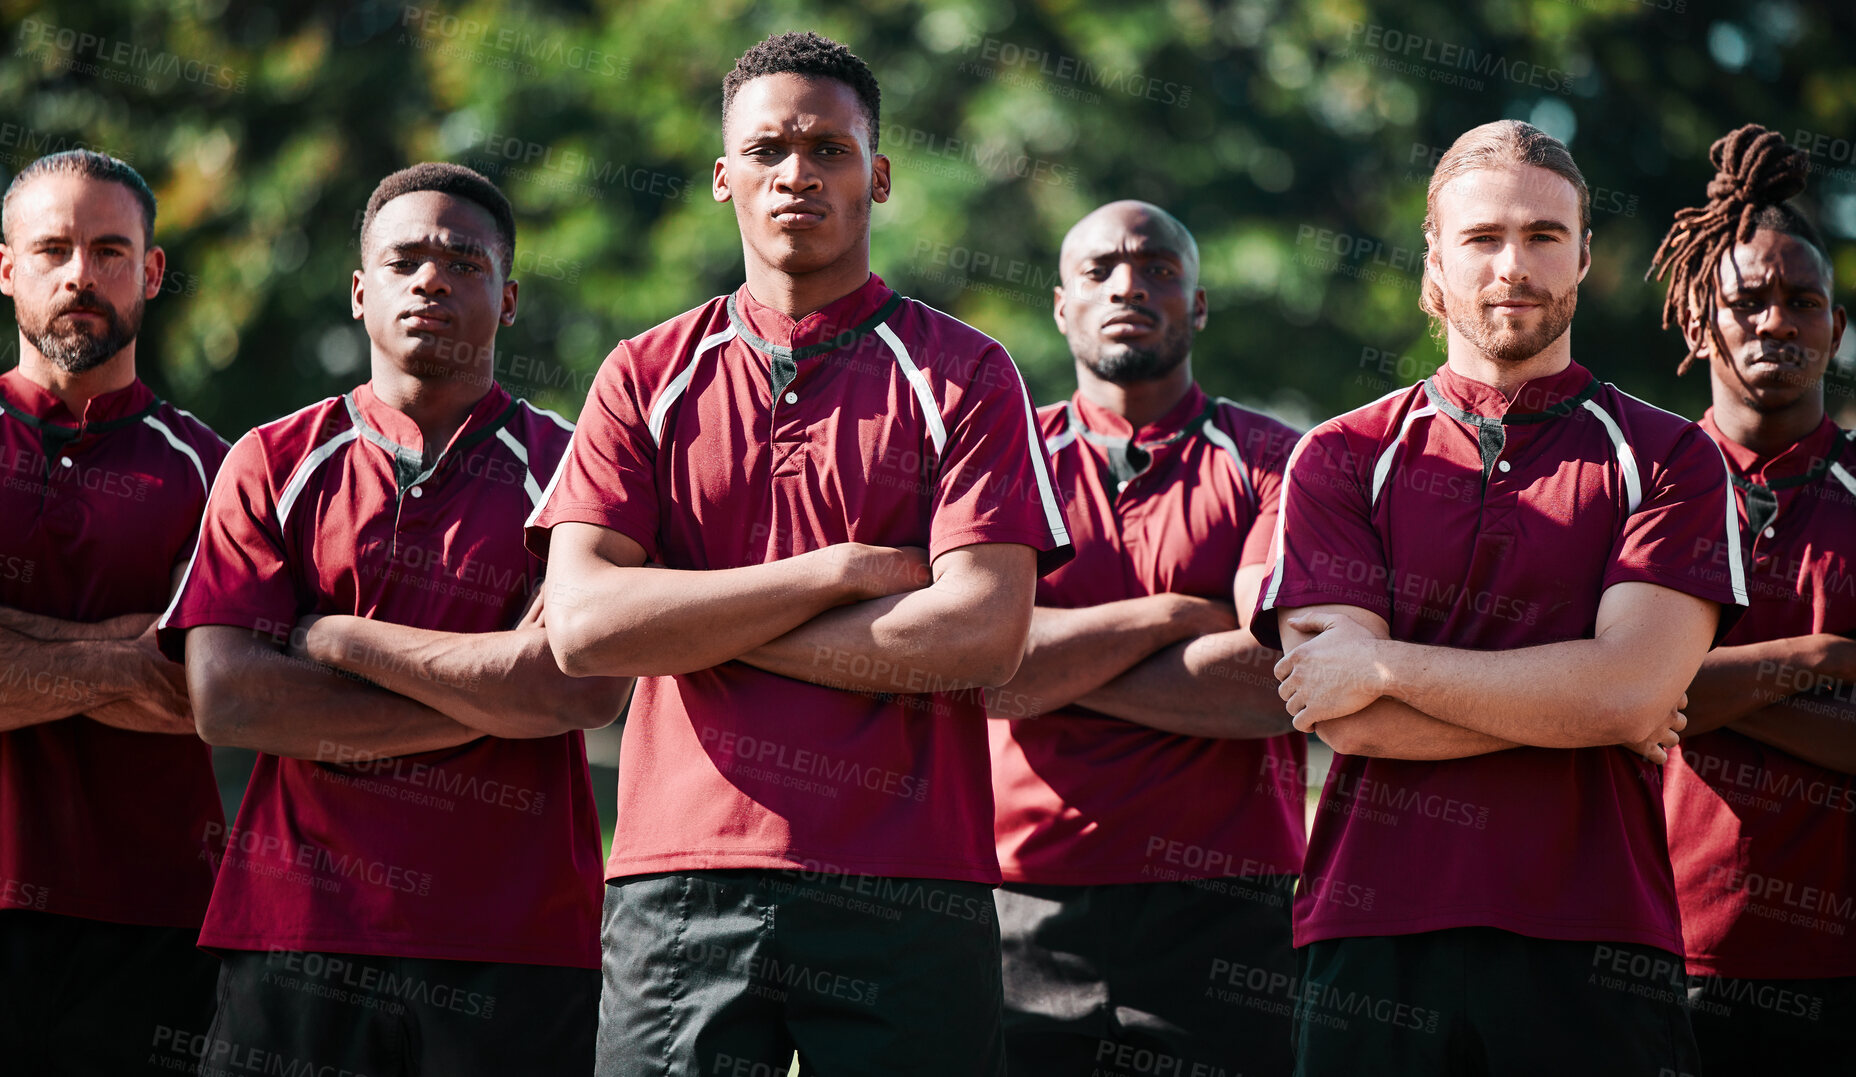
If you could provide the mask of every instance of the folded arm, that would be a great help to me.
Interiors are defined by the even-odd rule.
[[[282,653],[270,636],[237,626],[200,625],[186,634],[186,671],[195,704],[199,735],[210,744],[251,748],[286,757],[339,762],[403,755],[461,745],[485,735],[426,705],[313,662]]]
[[[1471,757],[1518,746],[1513,742],[1440,720],[1398,701],[1377,696],[1353,712],[1320,721],[1312,730],[1337,753],[1373,757],[1415,760],[1439,760]],[[1278,677],[1297,665],[1288,661],[1318,636],[1379,641],[1389,639],[1389,624],[1379,615],[1354,606],[1322,605],[1279,611],[1285,658],[1276,666]],[[1294,713],[1299,702],[1285,680],[1279,699],[1286,700],[1285,713]],[[1320,671],[1332,677],[1333,670],[1315,670],[1312,663],[1303,663],[1305,675]]]
[[[573,676],[662,676],[696,672],[736,659],[836,607],[919,587],[927,581],[926,558],[921,552],[846,543],[759,565],[701,571],[645,567],[645,551],[637,542],[619,532],[585,523],[562,523],[551,529],[549,574],[546,580],[547,638],[560,669]]]
[[[540,595],[514,630],[488,633],[453,633],[416,628],[352,616],[326,616],[306,619],[293,639],[291,650],[313,661],[359,676],[386,690],[411,699],[485,734],[509,738],[536,738],[608,725],[623,709],[632,689],[632,678],[570,677],[560,671],[548,644]]]
[[[183,671],[159,653],[152,630],[158,614],[136,613],[92,623],[71,621],[0,607],[0,731],[81,716],[130,731],[192,735],[194,724]]]
[[[1101,690],[1168,647],[1205,634],[1236,626],[1231,606],[1192,596],[1162,593],[1078,608],[1035,607],[1023,658],[1016,673],[1008,683],[986,693],[990,714],[997,718],[1029,718],[1065,707]]]
[[[1735,723],[1791,696],[1816,691],[1841,680],[1856,679],[1856,642],[1836,635],[1822,633],[1714,649],[1708,653],[1689,688],[1689,735],[1695,735]]]
[[[1192,736],[1227,739],[1263,738],[1290,732],[1294,729],[1277,693],[1277,684],[1270,670],[1281,654],[1261,644],[1245,629],[1207,634],[1166,648],[1079,700],[1082,706],[1160,730]]]
[[[1829,689],[1789,696],[1733,723],[1728,727],[1749,737],[1822,767],[1847,774],[1856,774],[1856,708],[1850,684],[1845,683]]]
[[[1011,680],[1020,663],[1032,619],[1036,577],[1036,551],[1025,545],[1000,543],[971,545],[948,551],[932,562],[933,580],[926,587],[833,609],[739,657],[741,661],[773,673],[844,690],[883,693],[941,692],[1000,686]]]
[[[1298,728],[1311,729],[1324,720],[1356,712],[1382,696],[1398,700],[1427,715],[1511,743],[1560,748],[1646,743],[1662,735],[1710,644],[1718,614],[1717,604],[1650,583],[1630,582],[1611,586],[1600,600],[1594,637],[1510,650],[1480,651],[1404,643],[1356,632],[1326,633],[1289,653],[1277,669]],[[1332,620],[1301,611],[1288,619],[1293,628],[1319,631]]]

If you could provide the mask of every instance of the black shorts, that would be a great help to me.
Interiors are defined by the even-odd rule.
[[[584,1077],[592,1068],[599,974],[596,969],[311,952],[224,951],[218,990],[218,1012],[209,1030],[169,1044],[170,1054],[191,1059],[201,1077],[244,1077],[256,1073],[295,1073],[381,1077],[404,1074],[426,1077],[505,1077],[514,1073],[542,1077]]]
[[[1748,979],[1692,975],[1689,980],[1688,996],[1691,1020],[1702,1059],[1698,1077],[1760,1077],[1771,1074],[1830,1074],[1856,1071],[1856,977],[1809,979]]]
[[[1685,1006],[1686,981],[1680,956],[1638,944],[1540,939],[1486,927],[1467,927],[1407,935],[1328,939],[1304,947],[1296,1013],[1297,1077],[1368,1073],[1420,1077],[1676,1077],[1697,1072],[1697,1054]]]
[[[1006,1043],[1012,1077],[1142,1077],[1146,1075],[1280,1077],[1290,1074],[1295,965],[1290,921],[1293,875],[1086,886],[1008,884],[997,892],[1003,951]]]
[[[39,1075],[128,1075],[178,1072],[164,1063],[164,1044],[185,1030],[203,1030],[212,1019],[216,960],[196,948],[198,929],[126,925],[32,911],[0,910],[0,1072]]]
[[[786,1077],[796,1050],[803,1073],[835,1077],[921,1075],[972,1077],[1001,1075],[999,935],[989,886],[968,882],[753,870],[722,870],[629,878],[608,888],[604,917],[604,987],[601,1000],[597,1073],[606,1077]]]

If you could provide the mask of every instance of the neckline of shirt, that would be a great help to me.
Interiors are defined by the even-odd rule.
[[[424,466],[423,434],[409,416],[380,402],[369,381],[342,397],[348,415],[361,435],[378,446],[394,459],[396,484],[401,493],[431,478],[445,461],[496,435],[514,415],[518,403],[495,381],[429,467]],[[387,425],[409,431],[417,444],[405,444],[383,430]]]
[[[1559,372],[1527,380],[1510,399],[1493,387],[1458,373],[1445,364],[1422,382],[1435,401],[1440,397],[1465,421],[1476,422],[1498,421],[1505,426],[1543,422],[1568,415],[1596,392],[1599,384],[1590,371],[1575,361],[1571,361]]]
[[[1735,477],[1771,488],[1784,488],[1778,484],[1793,485],[1786,480],[1816,478],[1841,456],[1848,438],[1827,414],[1810,433],[1778,452],[1764,456],[1726,436],[1714,421],[1714,409],[1710,406],[1699,422],[1703,429],[1720,447]]]
[[[745,325],[758,350],[783,349],[789,353],[802,353],[808,346],[824,342],[864,323],[895,293],[874,273],[858,288],[799,319],[795,319],[761,302],[753,296],[745,283],[731,296],[729,305],[738,333]]]
[[[139,421],[144,413],[161,402],[139,377],[122,388],[97,395],[88,401],[83,417],[73,415],[64,402],[48,390],[25,377],[17,367],[0,376],[0,397],[12,411],[26,417],[36,426],[55,425],[79,432],[94,431],[103,424],[123,420],[127,422]]]
[[[1123,417],[1090,401],[1078,389],[1069,401],[1069,413],[1081,436],[1098,445],[1136,444],[1143,447],[1170,444],[1201,428],[1214,402],[1195,381],[1178,402],[1162,416],[1136,429]]]

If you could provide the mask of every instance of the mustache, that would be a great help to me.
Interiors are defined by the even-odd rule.
[[[1512,287],[1502,295],[1483,297],[1482,304],[1489,305],[1518,301],[1546,304],[1554,298],[1550,292],[1526,286]]]
[[[117,314],[112,306],[94,296],[80,295],[79,297],[54,309],[50,316],[54,318],[70,313],[90,313],[112,318]]]

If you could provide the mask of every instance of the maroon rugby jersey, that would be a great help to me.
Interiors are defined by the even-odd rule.
[[[175,569],[190,550],[212,480],[226,454],[226,444],[193,416],[159,400],[141,381],[91,399],[81,417],[16,369],[0,376],[0,606],[71,621],[94,622],[129,613],[155,613],[166,607]],[[192,735],[132,732],[79,716],[0,732],[0,909],[20,908],[113,922],[173,927],[198,927],[211,890],[213,872],[203,857],[202,833],[224,822],[207,746]]]
[[[1470,649],[1510,649],[1593,636],[1601,594],[1614,584],[1641,580],[1724,604],[1723,621],[1745,601],[1745,584],[1722,456],[1696,424],[1630,397],[1573,363],[1562,372],[1527,382],[1513,399],[1449,370],[1323,424],[1302,439],[1288,466],[1273,569],[1253,628],[1261,639],[1279,642],[1275,610],[1329,603],[1353,605],[1387,618],[1392,639]],[[1660,768],[1621,746],[1566,750],[1523,747],[1465,759],[1429,762],[1337,755],[1316,818],[1295,911],[1296,945],[1331,937],[1402,934],[1481,924],[1535,937],[1633,942],[1680,951],[1681,936],[1663,823]],[[1695,549],[1725,548],[1723,564],[1695,558]]]
[[[1305,846],[1304,799],[1306,740],[1300,733],[1260,739],[1209,739],[1168,733],[1072,705],[1032,719],[991,721],[996,842],[1005,880],[1037,884],[1089,885],[1299,872]],[[1170,413],[1135,431],[1125,419],[1077,396],[1038,413],[1077,552],[1076,559],[1039,581],[1038,604],[1072,609],[1170,591],[1229,602],[1239,567],[1266,562],[1277,516],[1282,469],[1297,436],[1288,426],[1227,401],[1209,399],[1196,385]],[[1250,672],[1269,677],[1267,665]]]
[[[236,822],[215,844],[222,861],[200,944],[210,948],[308,950],[445,959],[594,967],[598,964],[599,834],[581,732],[531,739],[482,738],[457,747],[357,763],[352,752],[332,743],[321,761],[260,754]],[[283,637],[306,614],[343,614],[447,632],[499,632],[517,623],[542,568],[524,549],[520,524],[569,441],[569,424],[492,386],[430,470],[422,470],[421,430],[363,386],[255,429],[234,446],[208,506],[198,550],[159,634],[170,656],[180,657],[187,627],[232,624]]]
[[[1690,972],[1739,978],[1802,978],[1856,976],[1856,777],[1815,765],[1727,728],[1683,740],[1665,775],[1669,837]],[[1818,633],[1856,634],[1856,451],[1829,419],[1785,451],[1763,458],[1723,436],[1708,412],[1701,424],[1727,455],[1751,560],[1748,613],[1722,642],[1731,646]],[[1808,670],[1783,670],[1771,674],[1810,684]],[[1726,556],[1698,547],[1697,559]]]
[[[873,275],[863,287],[796,322],[755,300],[745,286],[618,345],[599,370],[570,450],[529,530],[532,549],[545,553],[550,527],[565,522],[588,522],[623,533],[641,545],[651,560],[677,569],[718,569],[768,562],[843,542],[926,547],[932,557],[972,543],[1009,543],[1033,546],[1046,570],[1067,559],[1069,541],[1028,396],[1004,348],[964,323],[895,293]],[[918,679],[896,674],[896,695],[880,697],[822,687],[733,662],[682,676],[641,678],[624,733],[609,879],[650,872],[735,868],[791,869],[996,882],[985,710],[970,693],[933,693]]]

